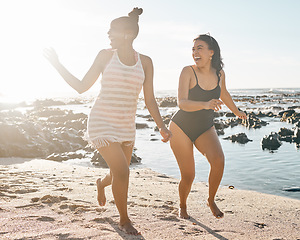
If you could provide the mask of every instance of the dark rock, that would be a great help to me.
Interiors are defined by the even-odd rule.
[[[93,155],[91,161],[94,166],[105,168],[108,168],[108,165],[107,164],[101,155],[96,149],[93,153]]]
[[[168,97],[166,98],[165,98],[159,103],[159,107],[176,107],[177,105],[177,100],[176,98]]]
[[[48,156],[46,159],[47,160],[59,161],[59,162],[68,160],[73,159],[83,159],[81,158],[85,157],[82,153],[70,152],[66,152],[61,154],[56,154],[54,153]]]
[[[261,112],[260,110],[259,113],[255,116],[260,117],[266,117],[267,115],[266,114]]]
[[[27,111],[28,114],[34,115],[40,117],[46,117],[59,116],[63,116],[67,114],[67,111],[56,108],[57,109],[47,108],[44,107],[44,108],[35,109]]]
[[[224,116],[224,112],[217,111],[219,112],[214,112],[214,118],[216,118]]]
[[[140,163],[142,159],[139,157],[133,152],[132,154],[131,163],[131,164],[134,163]]]
[[[146,118],[147,119],[152,118],[150,114],[146,115],[136,114],[137,117]]]
[[[285,115],[285,117],[291,116],[294,112],[295,114],[295,110],[284,110],[286,111],[282,111],[277,114],[282,117]]]
[[[298,127],[296,127],[294,131],[294,136],[296,139],[300,139],[300,128]]]
[[[278,133],[281,137],[285,136],[289,136],[294,135],[294,131],[290,129],[285,128],[281,128]]]
[[[223,130],[225,127],[223,122],[221,121],[214,121],[214,125],[215,129],[219,130]]]
[[[279,139],[280,141],[291,142],[289,143],[293,142],[293,137],[291,136],[280,136]]]
[[[247,135],[244,133],[240,133],[236,134],[222,139],[228,140],[231,140],[233,142],[237,142],[243,144],[244,144],[250,141],[254,141],[249,139],[248,139]]]
[[[264,137],[261,142],[262,147],[263,151],[265,149],[273,150],[277,150],[281,145],[281,141],[279,139],[279,135],[276,133],[273,132],[269,135]]]
[[[250,114],[248,114],[246,119],[243,119],[242,121],[242,125],[243,125],[249,128],[261,128],[263,126],[267,125],[268,123],[262,120],[261,120],[255,116]]]
[[[148,125],[144,123],[136,123],[136,129],[141,129],[148,128]]]
[[[48,119],[49,122],[63,122],[79,119],[83,118],[87,118],[87,115],[83,113],[78,113],[74,114],[73,111],[68,111],[67,114],[60,116],[50,116]]]
[[[289,123],[293,123],[292,124],[296,123],[300,121],[300,113],[293,112],[295,113],[290,114],[287,112],[286,112],[282,115],[281,120],[281,121],[285,121]],[[293,111],[295,110],[291,110],[289,111]]]
[[[153,138],[151,138],[150,141],[159,141],[159,139]]]
[[[235,117],[235,114],[231,112],[228,112],[224,115],[227,117]]]
[[[52,154],[61,154],[67,152],[73,152],[84,148],[88,143],[82,139],[86,126],[86,122],[87,116],[84,114],[75,114],[71,111],[66,111],[58,109],[53,109],[38,108],[28,111],[24,114],[18,112],[17,117],[14,112],[3,114],[4,118],[0,125],[0,157],[13,157],[36,158],[45,158]],[[56,117],[67,121],[52,122],[50,118]]]
[[[71,128],[77,130],[77,131],[81,130],[85,130],[87,126],[87,118],[78,118],[80,119],[72,120],[71,120],[64,122],[63,126],[67,128]]]
[[[227,125],[227,127],[231,126],[229,127],[233,127],[238,126],[238,124],[242,123],[242,120],[238,118],[233,118],[226,120],[225,124],[225,128]]]
[[[33,107],[34,106],[37,108],[43,107],[48,106],[46,107],[53,106],[58,106],[65,105],[65,103],[64,102],[51,99],[45,99],[43,100],[37,100],[33,103]]]
[[[300,187],[293,187],[289,188],[284,188],[283,191],[292,192],[300,192]]]
[[[171,120],[172,116],[172,114],[164,116],[163,117],[163,122],[166,124],[164,125],[168,125]]]
[[[216,129],[216,130],[218,137],[220,135],[224,135],[225,133],[223,129]]]

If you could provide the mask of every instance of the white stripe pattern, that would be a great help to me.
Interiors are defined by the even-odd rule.
[[[112,142],[130,142],[134,143],[136,130],[135,123],[135,117],[138,97],[142,87],[145,77],[139,54],[137,52],[136,55],[137,61],[135,65],[131,66],[124,65],[119,59],[117,51],[115,49],[112,58],[103,73],[101,81],[101,90],[93,106],[89,115],[86,137],[92,147],[97,148],[107,146]]]

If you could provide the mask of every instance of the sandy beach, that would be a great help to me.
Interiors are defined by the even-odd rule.
[[[128,202],[129,213],[135,227],[142,232],[140,236],[129,236],[118,229],[118,213],[114,203],[110,186],[106,189],[107,203],[104,207],[98,207],[95,180],[105,175],[108,169],[82,167],[58,162],[37,159],[17,164],[9,165],[0,165],[0,213],[1,217],[0,234],[0,239],[223,239],[273,239],[300,239],[300,200],[291,199],[249,191],[231,189],[227,186],[221,186],[216,199],[218,206],[224,211],[225,217],[220,220],[214,218],[206,204],[208,186],[204,183],[195,183],[188,200],[189,211],[191,219],[185,220],[178,217],[178,180],[147,169],[131,169]]]

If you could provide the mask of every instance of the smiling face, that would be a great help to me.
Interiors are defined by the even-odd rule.
[[[107,34],[111,42],[110,41],[110,46],[111,44],[112,48],[117,48],[119,45],[124,43],[125,37],[124,27],[122,27],[120,23],[118,25],[118,23],[113,21],[111,24],[110,28]]]
[[[208,63],[210,66],[211,62],[211,59],[214,53],[214,51],[209,49],[209,47],[207,43],[201,40],[196,40],[192,49],[192,55],[196,65],[200,68],[206,66]]]
[[[113,48],[117,48],[122,45],[131,44],[136,37],[138,33],[138,26],[137,22],[133,22],[130,18],[126,17],[122,17],[117,19],[116,19],[111,22],[110,28],[108,32],[108,36],[111,42],[110,44]]]

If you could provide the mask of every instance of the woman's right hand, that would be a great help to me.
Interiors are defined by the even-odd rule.
[[[56,52],[53,48],[45,48],[43,52],[44,57],[55,67],[59,65],[59,60],[58,56]]]
[[[221,109],[221,105],[225,104],[220,100],[218,99],[213,99],[207,102],[206,103],[206,108],[204,109],[211,109],[215,111],[219,111]]]

